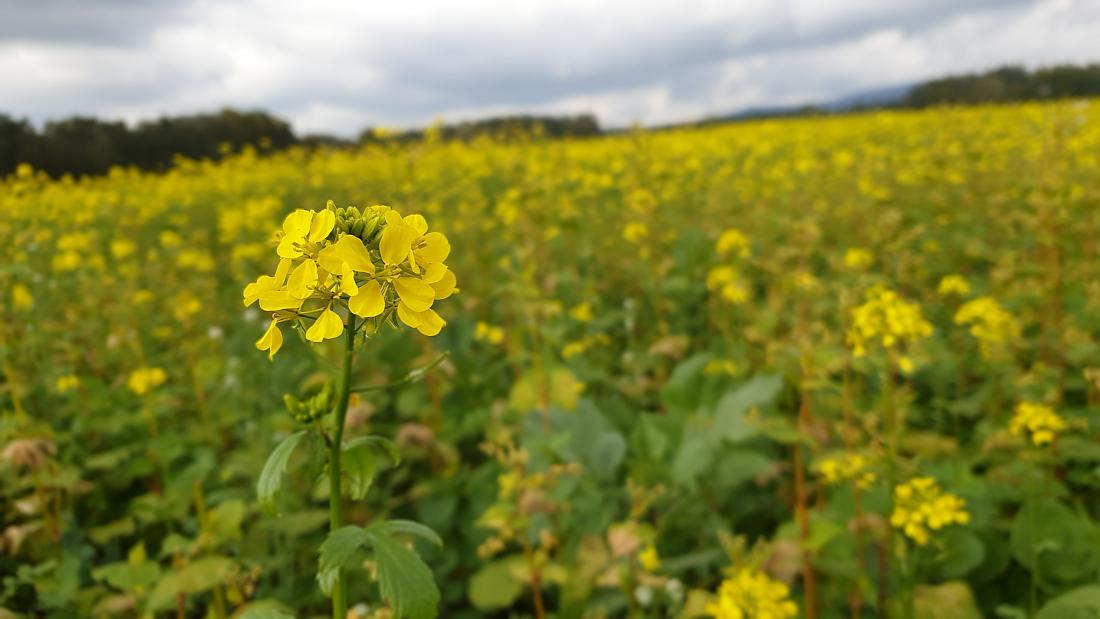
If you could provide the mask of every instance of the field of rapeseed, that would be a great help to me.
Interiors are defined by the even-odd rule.
[[[24,166],[0,187],[0,617],[444,617],[809,619],[843,617],[1060,619],[1100,614],[1100,260],[1100,103],[1070,102],[781,120],[576,140],[511,135],[507,140],[383,142],[357,150],[242,152],[217,163],[181,160],[165,175],[117,169],[104,178],[52,180]]]

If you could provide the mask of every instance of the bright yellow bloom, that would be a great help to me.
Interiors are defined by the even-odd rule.
[[[28,310],[32,308],[34,304],[33,297],[27,287],[21,284],[16,284],[11,288],[12,302],[14,309],[19,310]]]
[[[969,325],[969,332],[977,339],[982,356],[988,359],[994,358],[1006,351],[1013,341],[1019,338],[1021,329],[1015,318],[998,304],[992,297],[984,296],[967,302],[955,313],[954,322],[959,325]]]
[[[593,319],[593,315],[590,303],[586,301],[574,306],[569,312],[570,317],[579,322],[589,322]]]
[[[971,288],[968,282],[960,275],[952,274],[943,277],[939,283],[937,289],[937,293],[941,296],[949,296],[951,295],[964,296],[970,293]]]
[[[640,564],[645,571],[652,573],[657,571],[661,565],[661,561],[656,548],[651,544],[645,547],[638,557]]]
[[[166,374],[161,368],[155,367],[142,367],[132,372],[129,377],[128,382],[128,386],[136,395],[143,395],[165,382],[167,378]]]
[[[1010,423],[1010,432],[1015,436],[1028,435],[1034,445],[1041,446],[1053,442],[1057,435],[1066,428],[1066,422],[1051,408],[1042,404],[1030,402],[1020,402],[1016,407],[1014,416]]]
[[[648,227],[645,224],[636,222],[627,223],[623,230],[623,238],[629,242],[637,244],[642,242],[648,237],[649,233]]]
[[[494,345],[498,345],[502,343],[504,339],[504,333],[502,328],[498,326],[492,326],[484,322],[479,321],[476,325],[474,333],[474,339],[478,341],[483,341]]]
[[[66,375],[58,378],[55,385],[57,392],[63,394],[69,392],[78,388],[80,384],[79,378],[74,375]]]
[[[732,304],[739,305],[746,303],[749,299],[749,290],[735,269],[730,266],[723,265],[712,268],[707,274],[706,284],[709,291],[718,291],[720,298]]]
[[[855,271],[865,271],[874,263],[874,256],[871,251],[865,248],[857,247],[853,247],[846,250],[843,260],[845,268]]]
[[[749,256],[750,250],[748,238],[739,229],[731,228],[722,233],[716,243],[715,250],[718,255],[723,257],[729,255],[743,259]]]
[[[790,619],[796,617],[798,613],[797,605],[790,599],[789,587],[759,571],[742,567],[722,582],[715,599],[706,605],[705,612],[716,619]]]
[[[273,359],[274,356],[282,346],[283,342],[283,336],[281,331],[278,326],[278,320],[273,318],[267,330],[264,334],[256,343],[256,348],[262,351],[269,351],[269,359]]]
[[[818,465],[818,470],[826,484],[833,485],[853,481],[860,489],[867,489],[877,480],[874,472],[870,470],[870,460],[862,454],[845,454],[840,456],[823,459]]]
[[[865,355],[868,348],[876,345],[888,350],[892,350],[904,344],[913,344],[933,333],[931,324],[925,320],[918,305],[903,300],[895,292],[877,285],[867,292],[867,301],[852,311],[852,324],[847,335],[848,342],[857,357]]]
[[[891,525],[901,530],[918,545],[926,545],[930,539],[930,533],[954,524],[963,525],[969,523],[969,515],[965,508],[965,501],[955,495],[943,491],[931,477],[918,477],[896,487],[894,491],[895,506],[890,519]]]

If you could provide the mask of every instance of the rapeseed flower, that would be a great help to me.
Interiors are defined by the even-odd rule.
[[[905,535],[919,545],[925,545],[929,542],[931,533],[954,524],[968,524],[970,517],[965,508],[965,501],[957,496],[943,491],[932,477],[918,477],[896,487],[894,491],[895,506],[890,518],[891,525],[903,531]]]
[[[705,613],[717,619],[790,619],[796,617],[798,613],[797,605],[791,600],[789,588],[784,584],[759,571],[742,567],[722,582],[715,598],[705,606]]]
[[[1066,428],[1066,423],[1051,407],[1042,404],[1030,402],[1022,402],[1016,405],[1015,414],[1010,423],[1010,432],[1015,436],[1027,435],[1035,446],[1041,446],[1053,442],[1057,435]]]

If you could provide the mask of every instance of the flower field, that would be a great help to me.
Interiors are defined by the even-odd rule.
[[[525,134],[459,141],[380,142],[359,149],[237,153],[218,163],[181,160],[163,175],[118,169],[104,177],[52,180],[26,166],[0,184],[0,617],[314,617],[756,618],[929,617],[938,619],[1091,617],[1100,610],[1100,103],[1087,101],[772,120],[567,140]]]

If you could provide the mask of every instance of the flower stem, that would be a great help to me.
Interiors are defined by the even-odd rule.
[[[346,336],[338,403],[335,409],[333,436],[330,446],[329,463],[329,502],[330,532],[335,531],[343,526],[342,507],[342,468],[341,463],[343,435],[350,393],[350,387],[356,329],[355,316],[349,314]],[[345,576],[341,569],[332,590],[333,619],[345,619],[347,614],[347,596]]]

